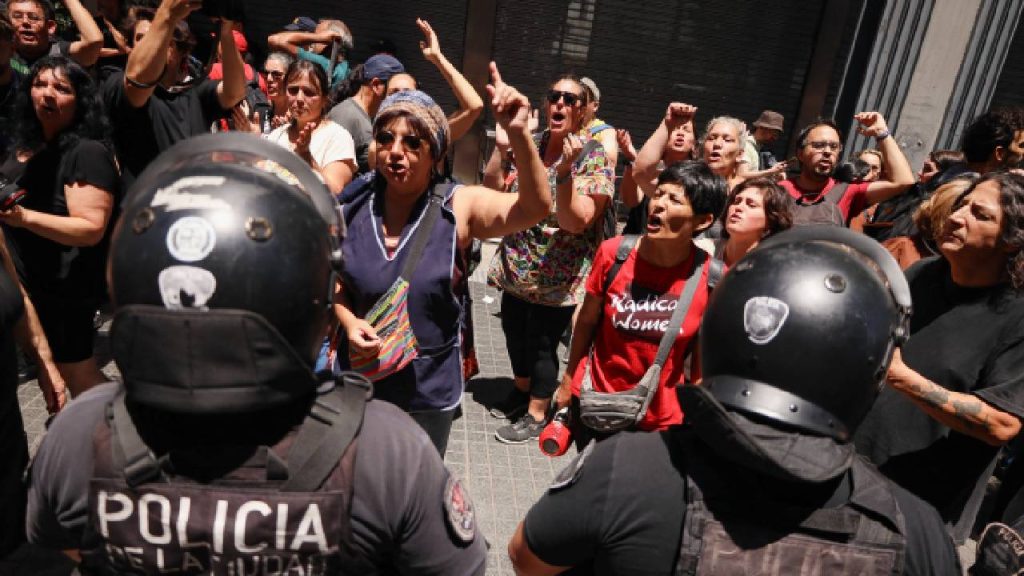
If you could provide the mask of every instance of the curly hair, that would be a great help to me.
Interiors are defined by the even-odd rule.
[[[765,216],[765,228],[762,234],[762,239],[791,228],[793,223],[791,209],[791,202],[786,191],[773,179],[764,177],[747,179],[735,186],[729,194],[719,217],[722,224],[721,236],[729,239],[729,234],[725,226],[728,209],[740,193],[748,189],[759,189],[762,197],[762,205]]]
[[[999,184],[1000,190],[999,200],[1003,213],[1002,228],[1000,232],[1000,239],[1012,251],[1007,263],[1007,271],[1013,288],[1019,292],[1024,291],[1024,176],[1012,171],[1001,170],[987,174],[976,182],[972,189],[982,182],[993,181]]]
[[[1009,147],[1016,131],[1024,129],[1024,116],[1019,109],[1011,108],[996,108],[976,118],[965,130],[962,139],[961,147],[968,162],[973,163],[981,163],[987,161],[995,149],[1000,146]]]
[[[72,86],[75,96],[75,113],[71,124],[58,135],[57,144],[61,150],[66,150],[74,146],[82,138],[99,141],[105,145],[108,149],[112,148],[110,137],[111,128],[105,112],[97,86],[91,76],[78,64],[63,56],[47,56],[36,62],[25,80],[20,86],[16,97],[13,115],[15,122],[13,145],[13,150],[26,151],[36,150],[46,143],[42,126],[35,109],[31,96],[32,85],[42,72],[52,70],[56,75],[63,76]]]

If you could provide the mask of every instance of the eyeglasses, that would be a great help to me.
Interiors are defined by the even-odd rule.
[[[34,23],[42,22],[45,18],[35,13],[18,12],[10,13],[10,21],[23,20],[27,20]]]
[[[281,71],[267,70],[269,71],[265,71],[265,75],[270,79],[277,80],[282,80],[285,76],[285,72]]]
[[[822,151],[827,149],[833,152],[839,152],[842,148],[842,144],[838,142],[820,141],[813,141],[806,144],[806,145],[817,151]]]
[[[553,90],[553,89],[548,92],[547,97],[548,101],[553,104],[557,103],[561,98],[567,106],[573,106],[580,101],[580,96],[571,92]]]
[[[409,151],[419,151],[423,143],[423,139],[415,135],[407,134],[400,137],[403,148]],[[398,137],[390,131],[384,131],[377,132],[374,136],[375,141],[378,145],[386,148],[392,146]]]

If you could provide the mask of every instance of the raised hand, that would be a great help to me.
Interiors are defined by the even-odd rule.
[[[174,21],[180,21],[185,19],[193,12],[201,9],[203,4],[202,0],[164,0],[162,7],[167,9],[171,17]]]
[[[487,85],[487,91],[491,101],[492,111],[499,125],[508,133],[529,134],[530,110],[529,100],[517,90],[511,86],[505,84],[495,63],[491,61],[490,68],[492,83]]]
[[[664,121],[667,127],[670,131],[678,126],[686,123],[692,121],[698,108],[688,104],[677,102],[672,102],[667,107]]]
[[[300,129],[294,143],[295,149],[295,153],[304,159],[308,161],[311,157],[309,146],[311,140],[311,136],[317,125],[315,122],[308,122]]]
[[[423,19],[417,18],[416,23],[420,30],[424,36],[424,40],[419,41],[419,46],[425,59],[436,64],[442,53],[440,47],[437,35],[433,30],[429,23]]]
[[[637,152],[631,140],[631,135],[629,131],[625,129],[616,129],[616,139],[620,152],[627,160],[631,162],[635,161]]]
[[[857,129],[859,134],[869,137],[876,137],[889,132],[885,118],[879,112],[871,111],[856,113],[854,118],[860,125]]]

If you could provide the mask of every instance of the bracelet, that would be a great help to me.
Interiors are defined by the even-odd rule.
[[[164,68],[160,75],[157,79],[150,83],[146,83],[133,79],[126,74],[125,75],[125,81],[130,85],[137,88],[142,89],[149,89],[157,86],[163,76],[166,69],[166,64]]]
[[[571,170],[564,176],[557,176],[555,182],[556,186],[564,183],[572,179],[573,175]]]
[[[886,130],[877,135],[875,138],[877,142],[880,142],[891,136],[891,135],[890,131]]]

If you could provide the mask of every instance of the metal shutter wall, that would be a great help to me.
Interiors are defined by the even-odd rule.
[[[788,132],[798,110],[821,9],[819,5],[790,0],[765,5],[756,3],[701,3],[683,0],[641,4],[623,0],[498,0],[493,56],[510,82],[529,96],[538,106],[549,83],[565,71],[593,77],[603,94],[599,116],[615,126],[631,129],[638,147],[662,118],[667,103],[676,99],[699,106],[697,128],[700,132],[711,117],[726,114],[751,122],[766,107],[785,114]]]
[[[351,59],[355,63],[361,62],[370,56],[370,45],[383,37],[390,40],[397,46],[397,56],[406,68],[417,80],[421,88],[437,100],[447,114],[457,109],[457,102],[444,80],[434,67],[423,58],[417,43],[423,37],[415,23],[417,16],[426,19],[438,34],[442,50],[455,67],[461,69],[462,62],[466,6],[466,0],[420,0],[414,3],[397,0],[356,0],[345,2],[318,0],[304,0],[297,2],[262,0],[248,0],[246,34],[250,42],[258,42],[265,47],[267,36],[280,30],[297,16],[328,17],[343,20],[354,36],[355,46]]]
[[[1018,23],[1012,42],[1006,57],[990,107],[1024,106],[1024,23]]]

